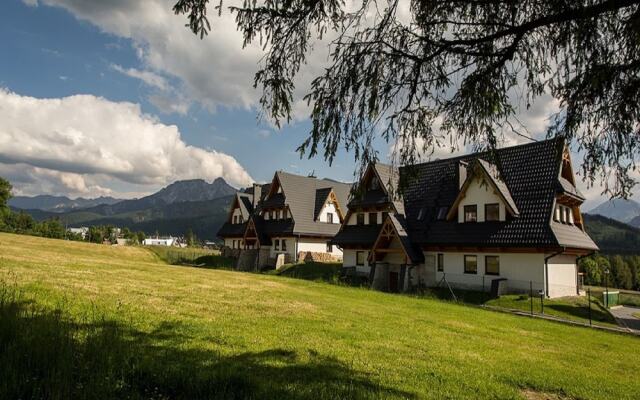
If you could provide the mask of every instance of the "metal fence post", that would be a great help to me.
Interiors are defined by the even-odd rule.
[[[592,316],[591,303],[591,299],[590,288],[587,289],[588,304],[589,310],[588,308],[589,320],[590,326],[592,326]]]
[[[532,316],[533,314],[533,290],[532,281],[530,281],[530,310]]]
[[[482,279],[482,298],[481,300],[484,305],[485,299],[485,277],[483,274]]]

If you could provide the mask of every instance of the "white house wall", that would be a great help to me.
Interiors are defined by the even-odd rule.
[[[298,241],[298,252],[304,251],[308,252],[327,253],[327,242],[331,239],[319,239],[303,238],[299,238]],[[343,256],[343,252],[336,246],[334,245],[332,250],[332,255],[339,258]]]
[[[577,275],[576,256],[560,255],[550,259],[547,266],[549,287],[549,297],[573,296],[577,294]]]
[[[357,272],[368,274],[370,271],[370,266],[368,262],[369,251],[363,250],[347,249],[343,249],[343,267],[356,267]],[[363,266],[356,266],[356,251],[364,251],[364,256],[365,258]]]
[[[239,208],[235,208],[233,211],[232,216],[232,220],[231,218],[232,223],[234,222],[236,217],[242,217],[241,210]]]
[[[444,258],[444,271],[435,273],[436,282],[440,282],[444,273],[448,282],[453,285],[473,289],[482,289],[484,276],[484,289],[489,290],[492,280],[498,278],[506,278],[508,290],[521,291],[529,291],[531,282],[535,292],[544,288],[544,253],[505,253],[443,252]],[[485,256],[493,256],[499,256],[500,268],[500,275],[485,275]],[[477,255],[477,274],[464,274],[464,259],[465,255]],[[436,255],[436,263],[438,252],[425,252],[425,258],[430,255]]]
[[[506,211],[505,206],[501,199],[494,191],[493,187],[489,183],[481,184],[482,180],[483,179],[477,178],[469,184],[465,193],[465,197],[460,202],[458,208],[458,222],[463,223],[464,221],[464,205],[477,205],[477,222],[485,222],[485,204],[499,204],[499,217],[501,221],[505,220]]]
[[[333,223],[336,224],[340,224],[340,219],[338,211],[334,203],[326,203],[322,210],[321,211],[317,219],[321,222],[328,222],[328,219],[327,215],[329,214],[333,214]]]

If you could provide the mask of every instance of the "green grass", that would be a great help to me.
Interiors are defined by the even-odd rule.
[[[636,318],[640,319],[640,312],[636,312],[638,313],[632,313],[632,317],[633,316]]]
[[[327,399],[346,398],[513,399],[550,394],[565,399],[634,399],[640,391],[637,362],[640,338],[489,311],[438,300],[390,294],[285,277],[166,265],[145,248],[106,246],[0,234],[0,278],[10,283],[0,307],[0,398],[185,398],[229,398]]]
[[[315,281],[322,281],[335,283],[338,282],[340,271],[342,267],[342,263],[301,262],[303,263],[287,264],[283,265],[279,270],[273,270],[269,271],[269,274]]]
[[[195,264],[197,259],[204,256],[208,256],[219,255],[219,251],[204,248],[190,247],[183,248],[166,246],[144,246],[157,256],[161,260],[169,264]]]
[[[618,303],[621,305],[625,305],[635,307],[640,307],[640,295],[635,292],[627,291],[615,288],[609,288],[610,291],[619,291],[619,299]],[[590,287],[592,295],[596,297],[602,301],[605,288],[601,287]]]

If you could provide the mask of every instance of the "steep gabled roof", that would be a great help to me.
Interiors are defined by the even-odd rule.
[[[317,220],[322,209],[326,203],[333,188],[322,188],[316,190],[315,201],[314,216],[314,220]]]
[[[351,184],[347,184],[327,179],[319,179],[312,177],[306,177],[287,173],[282,171],[277,171],[274,179],[277,179],[282,189],[284,196],[284,203],[288,206],[293,218],[294,223],[293,234],[315,234],[325,236],[334,236],[340,228],[340,224],[331,224],[320,222],[315,220],[316,197],[318,190],[325,189],[333,190],[340,204],[346,204],[347,198],[351,188]]]
[[[370,257],[372,257],[376,249],[381,248],[385,245],[383,242],[387,241],[386,246],[395,238],[398,239],[401,248],[407,258],[412,264],[416,264],[422,262],[424,259],[422,252],[419,250],[414,248],[414,246],[410,239],[406,226],[406,222],[403,216],[399,214],[389,214],[383,223],[379,233],[374,243]],[[387,238],[382,237],[389,234],[394,235]]]
[[[409,232],[413,242],[422,245],[447,246],[553,247],[562,246],[590,249],[595,248],[585,232],[577,226],[565,225],[562,229],[564,233],[561,241],[556,235],[557,229],[552,229],[551,222],[564,143],[562,138],[548,140],[500,149],[493,153],[478,153],[420,164],[413,167],[412,171],[415,175],[404,190],[406,217]],[[508,189],[513,201],[519,212],[518,218],[509,218],[505,221],[460,224],[452,221],[444,221],[436,219],[438,207],[452,207],[459,192],[459,165],[460,160],[471,164],[474,160],[495,157],[495,164],[500,166],[500,177]],[[421,212],[423,218],[417,218]]]
[[[486,178],[495,191],[505,204],[507,210],[511,215],[516,216],[520,214],[507,185],[501,177],[496,166],[480,158],[479,158],[470,163],[467,169],[467,176],[460,189],[456,198],[450,207],[447,218],[451,221],[457,214],[457,208],[460,202],[465,196],[467,190],[471,184],[480,174]]]

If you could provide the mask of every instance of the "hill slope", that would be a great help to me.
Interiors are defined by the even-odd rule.
[[[106,342],[104,361],[75,357],[79,374],[62,374],[68,387],[83,390],[73,379],[95,373],[89,383],[99,382],[102,363],[116,359],[117,385],[103,385],[102,397],[108,397],[112,390],[122,390],[113,397],[196,398],[267,398],[292,399],[378,398],[473,399],[523,398],[525,390],[528,398],[633,399],[640,390],[640,382],[637,378],[637,356],[640,352],[640,342],[637,338],[488,311],[444,302],[271,276],[163,265],[146,249],[95,245],[0,234],[0,280],[15,281],[25,294],[44,306],[62,304],[93,333],[88,317],[97,313],[102,324],[119,327],[109,337],[98,336],[90,349]],[[32,354],[30,349],[17,348],[17,355]]]
[[[599,247],[601,252],[609,254],[640,254],[640,229],[631,226],[613,219],[598,215],[583,214],[587,232]]]

